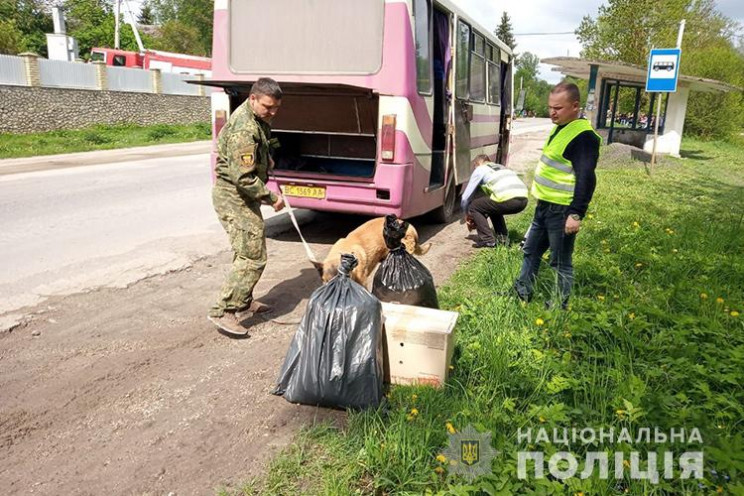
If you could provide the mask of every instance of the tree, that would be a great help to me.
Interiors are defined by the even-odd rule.
[[[496,36],[513,50],[515,49],[516,43],[514,38],[513,31],[510,19],[506,11],[504,11],[502,15],[500,23],[498,27],[495,32]]]
[[[164,27],[171,21],[177,21],[178,24],[171,25],[171,32],[178,32],[191,34],[196,33],[195,40],[191,38],[183,41],[182,45],[190,48],[186,53],[197,55],[211,55],[213,24],[213,0],[151,0],[151,4],[156,21]],[[177,39],[171,38],[162,40],[163,44],[178,46]]]
[[[10,47],[14,43],[12,39],[17,41],[16,48],[18,52],[29,51],[47,57],[47,45],[45,33],[53,33],[53,24],[51,16],[51,8],[49,0],[0,0],[0,18],[3,22],[0,26],[0,37],[5,38]],[[14,26],[14,30],[10,23]]]
[[[200,35],[196,28],[176,20],[171,20],[162,25],[160,30],[160,34],[152,39],[153,48],[161,50],[183,53],[194,55],[206,55]]]
[[[153,25],[155,22],[155,17],[153,9],[149,1],[145,1],[142,5],[137,20],[138,24],[145,25]]]
[[[88,60],[92,47],[113,47],[115,38],[115,16],[111,4],[103,0],[66,0],[64,6],[68,23],[68,34],[77,40],[81,58]],[[124,50],[139,51],[133,31],[129,25],[123,21],[122,14],[120,25],[120,48]],[[149,40],[146,36],[142,35],[144,46],[149,46]]]
[[[537,80],[538,68],[540,62],[539,57],[529,52],[524,52],[517,60],[517,69],[515,77],[515,81],[521,77],[526,81]]]
[[[651,47],[675,47],[679,21],[685,18],[686,26],[682,44],[682,57],[680,63],[680,73],[717,79],[740,86],[744,83],[744,58],[736,49],[733,35],[737,24],[717,11],[713,0],[667,0],[660,2],[649,0],[608,0],[607,4],[600,7],[596,17],[585,16],[576,31],[583,48],[581,56],[591,59],[627,62],[645,67]],[[740,129],[744,123],[744,105],[740,94],[705,94],[692,92],[687,108],[685,129],[696,134],[719,138],[728,136],[733,129]]]
[[[10,19],[6,20],[0,20],[0,54],[7,54],[14,55],[20,52],[21,41],[23,34],[17,27],[14,20]]]

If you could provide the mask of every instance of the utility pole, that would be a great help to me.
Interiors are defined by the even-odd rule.
[[[660,117],[661,107],[662,93],[658,93],[656,116],[654,126],[654,137],[651,160],[649,173],[653,168],[655,164],[656,154],[656,149],[658,136],[658,132]],[[682,40],[686,21],[681,19],[678,32],[677,43],[676,48],[681,49]],[[666,93],[667,97],[668,99],[668,93]]]
[[[118,50],[120,47],[120,0],[114,0],[115,28],[115,33],[114,48]]]

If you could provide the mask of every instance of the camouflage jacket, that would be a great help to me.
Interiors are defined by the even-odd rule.
[[[247,99],[232,114],[218,136],[218,156],[215,170],[217,178],[235,186],[242,196],[259,202],[273,204],[278,200],[277,196],[267,188],[266,184],[268,180],[271,132],[270,126],[255,115]]]

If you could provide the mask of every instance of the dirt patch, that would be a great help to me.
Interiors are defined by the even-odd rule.
[[[102,290],[48,301],[26,325],[0,336],[0,485],[6,494],[208,494],[221,485],[231,487],[262,472],[274,454],[289,443],[299,428],[323,420],[343,424],[345,412],[295,405],[269,394],[296,326],[282,325],[270,320],[254,320],[250,339],[234,340],[217,333],[205,317],[229,262],[228,252],[198,261],[188,269],[144,280],[125,289]],[[268,318],[293,323],[301,317],[309,295],[320,283],[317,273],[308,262],[294,232],[288,231],[268,239],[269,265],[256,291],[259,299],[275,307]],[[439,285],[473,252],[465,227],[456,222],[449,225],[426,225],[414,222],[423,241],[433,241],[433,248],[421,260],[432,272]],[[332,243],[365,220],[354,216],[319,214],[303,231],[317,254],[323,257]],[[518,139],[514,142],[534,141],[526,147],[538,147],[544,136]],[[516,150],[511,164],[520,163]]]

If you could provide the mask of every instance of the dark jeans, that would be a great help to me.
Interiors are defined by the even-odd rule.
[[[507,227],[504,219],[504,215],[516,214],[522,211],[526,208],[528,202],[527,198],[515,198],[502,202],[496,202],[481,192],[469,203],[467,214],[473,218],[478,234],[479,240],[484,243],[495,243],[494,234],[488,224],[488,218],[490,218],[497,236],[505,239],[508,235]]]
[[[566,307],[573,283],[573,272],[572,257],[576,235],[565,235],[565,226],[568,206],[549,203],[540,200],[537,204],[533,221],[530,227],[528,236],[523,249],[524,258],[520,274],[514,284],[514,288],[523,300],[531,299],[534,284],[537,278],[543,254],[550,248],[550,266],[557,272],[559,297],[564,308]]]

